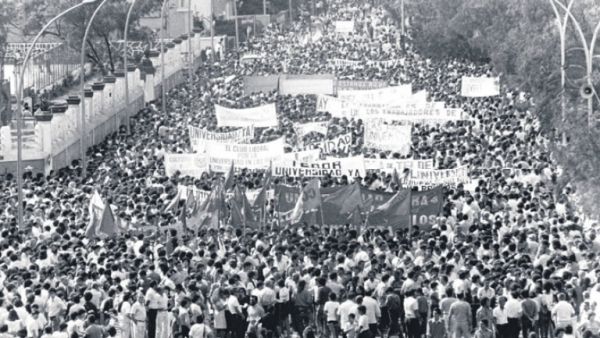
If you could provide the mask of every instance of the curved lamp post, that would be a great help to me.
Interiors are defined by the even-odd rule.
[[[33,40],[27,51],[20,71],[17,92],[17,172],[18,198],[18,224],[19,228],[23,228],[23,192],[22,189],[23,181],[22,146],[22,103],[21,105],[23,91],[25,71],[32,52],[37,42],[49,27],[56,21],[74,10],[91,3],[94,3],[98,0],[83,0],[83,1],[63,11],[49,21],[38,33]]]
[[[561,18],[560,14],[553,0],[549,0],[554,12],[556,17],[556,21],[559,31],[561,54],[561,115],[563,122],[566,121],[566,108],[565,95],[566,73],[566,32],[569,16],[565,13],[564,17]],[[567,132],[563,131],[562,136],[562,143],[566,146],[567,138],[566,133]],[[569,0],[566,11],[569,13],[574,2],[574,0]]]
[[[600,31],[600,22],[598,22],[593,32],[593,35],[589,45],[586,40],[585,35],[581,26],[572,13],[571,14],[570,8],[565,7],[562,3],[557,0],[551,0],[557,5],[563,9],[568,17],[572,20],[577,32],[585,54],[586,66],[586,73],[587,81],[588,85],[593,86],[592,80],[593,60],[594,56],[593,54],[597,38]],[[588,127],[593,127],[593,97],[587,98],[588,112]]]
[[[86,28],[83,38],[82,43],[80,59],[81,72],[80,73],[80,87],[81,107],[81,124],[80,147],[82,166],[82,170],[81,175],[84,180],[87,174],[86,151],[86,135],[85,112],[84,92],[85,70],[84,68],[85,64],[85,48],[88,35],[92,25],[94,19],[99,11],[108,0],[103,0],[96,8],[91,17]]]
[[[124,41],[123,62],[125,74],[125,105],[126,121],[127,133],[131,134],[130,118],[129,103],[130,105],[129,96],[128,70],[128,56],[127,52],[128,48],[128,32],[130,19],[132,12],[137,0],[132,0],[127,13],[124,31]]]
[[[166,6],[170,0],[164,0],[161,9],[161,16],[160,14],[161,22],[161,37],[160,41],[161,63],[161,93],[162,113],[166,114],[166,99],[165,78],[165,61],[164,40],[166,39],[165,32],[167,24],[165,20],[165,14]]]

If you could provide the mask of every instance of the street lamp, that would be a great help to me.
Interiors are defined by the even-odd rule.
[[[164,41],[166,38],[165,34],[166,24],[165,17],[164,17],[166,6],[170,0],[164,0],[161,7],[161,13],[160,17],[161,21],[161,37],[160,41],[161,63],[161,82],[162,114],[166,114],[166,100],[165,79],[165,60]]]
[[[85,70],[85,57],[86,43],[88,35],[95,17],[99,11],[108,0],[102,0],[102,2],[97,6],[90,19],[86,27],[82,42],[80,58],[80,65],[81,69],[80,74],[80,87],[81,109],[80,150],[81,154],[82,170],[81,174],[82,180],[86,178],[87,165],[86,160],[86,135],[85,112],[84,92]]]
[[[561,115],[563,123],[566,121],[566,109],[565,94],[566,72],[565,66],[566,60],[566,32],[568,21],[568,14],[565,14],[562,20],[559,12],[554,2],[556,0],[549,0],[550,3],[556,16],[556,20],[558,27],[559,31],[561,54]],[[567,13],[569,13],[574,2],[574,0],[570,0],[568,4],[566,9]],[[565,146],[567,141],[566,131],[563,131],[562,136],[562,142]]]
[[[566,12],[565,14],[572,20],[582,44],[583,50],[585,54],[586,66],[586,71],[587,85],[593,88],[592,80],[593,60],[593,53],[598,35],[600,31],[600,22],[598,22],[593,32],[593,35],[589,45],[586,40],[585,35],[581,26],[571,12],[569,8],[565,7],[562,3],[557,0],[553,0],[556,4],[562,8]],[[591,95],[587,98],[588,112],[588,127],[592,127],[593,123],[593,96]]]
[[[33,40],[26,53],[19,76],[17,95],[17,174],[18,196],[18,224],[19,228],[23,228],[23,183],[22,178],[23,174],[22,153],[22,103],[21,105],[23,91],[24,79],[24,74],[32,52],[37,42],[49,27],[59,19],[74,10],[88,4],[96,2],[98,0],[83,0],[83,1],[71,7],[60,13],[49,21],[38,33]]]
[[[125,77],[125,97],[126,109],[125,107],[127,133],[131,134],[130,118],[129,103],[130,105],[129,96],[128,70],[128,56],[127,52],[128,48],[128,32],[130,19],[132,12],[137,0],[132,0],[127,13],[125,26],[124,33],[124,49],[123,54]]]

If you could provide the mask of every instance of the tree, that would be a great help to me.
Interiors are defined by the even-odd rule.
[[[8,37],[10,29],[13,25],[14,21],[19,15],[14,2],[10,1],[0,1],[0,118],[4,126],[10,118],[10,94],[4,84],[5,75],[4,72],[4,67],[8,50]]]
[[[122,38],[126,17],[130,2],[126,0],[111,0],[105,4],[96,17],[92,26],[86,43],[87,59],[91,63],[104,74],[114,72],[121,56],[116,54],[111,45],[111,40]],[[44,34],[49,37],[65,42],[68,47],[76,51],[80,50],[85,28],[93,12],[100,2],[72,12],[59,21]],[[23,11],[28,13],[28,20],[23,23],[23,32],[27,35],[34,34],[41,29],[41,26],[62,11],[81,1],[76,0],[48,1],[44,0],[24,0]],[[152,33],[139,25],[139,18],[160,8],[162,1],[158,0],[146,0],[137,2],[131,17],[129,35],[131,39],[148,39]]]
[[[585,82],[585,62],[579,37],[571,21],[568,25],[566,43],[568,52],[566,61],[567,84],[564,91],[568,107],[567,120],[562,119],[560,99],[563,90],[560,79],[560,40],[555,15],[550,4],[546,1],[532,0],[421,0],[407,2],[406,11],[411,18],[413,43],[419,52],[433,59],[452,57],[477,62],[489,62],[497,74],[502,74],[502,85],[529,92],[534,99],[535,106],[530,107],[538,116],[545,132],[567,132],[570,142],[565,146],[554,144],[554,154],[564,168],[563,185],[570,183],[581,191],[589,201],[596,201],[600,196],[600,145],[597,141],[600,137],[600,133],[597,128],[585,128],[587,110],[579,93],[580,86]],[[586,40],[590,41],[593,29],[600,19],[600,8],[594,0],[581,0],[574,3],[571,11],[583,28]],[[600,91],[600,72],[595,69],[593,78],[596,89]],[[591,212],[598,212],[593,203],[583,204]],[[595,52],[600,54],[600,43],[598,48]]]

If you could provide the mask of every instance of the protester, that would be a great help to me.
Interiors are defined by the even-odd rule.
[[[242,45],[239,54],[219,48],[220,57],[203,63],[192,78],[168,93],[166,113],[160,112],[157,100],[133,117],[131,136],[123,129],[89,150],[88,179],[82,180],[78,161],[45,177],[25,173],[24,188],[26,229],[17,229],[14,176],[2,181],[0,248],[0,335],[70,337],[218,337],[330,336],[363,337],[383,336],[430,337],[468,336],[485,337],[557,337],[556,327],[566,335],[598,336],[600,296],[597,225],[587,221],[577,208],[575,189],[561,183],[561,172],[548,149],[548,141],[532,113],[520,107],[526,94],[506,88],[496,97],[468,98],[460,95],[461,77],[494,74],[490,67],[451,59],[433,61],[418,54],[410,43],[410,33],[400,42],[398,28],[387,10],[362,1],[344,0],[329,4],[327,11],[314,16],[323,22],[317,40],[307,18],[298,17],[289,28],[274,23]],[[201,227],[193,221],[181,227],[182,208],[166,208],[175,200],[180,186],[193,187],[208,194],[226,185],[226,175],[209,171],[198,177],[165,174],[164,154],[192,152],[187,128],[191,125],[214,132],[233,131],[231,127],[218,127],[213,105],[246,108],[276,102],[279,127],[256,128],[251,143],[262,143],[284,137],[287,152],[351,132],[353,140],[346,155],[362,155],[368,159],[434,159],[435,169],[451,169],[468,164],[470,182],[444,186],[441,213],[426,226],[397,228],[369,226],[369,219],[322,225],[318,219],[288,226],[274,193],[266,197],[260,226],[243,226],[220,214],[214,227]],[[411,83],[413,91],[425,90],[430,101],[444,101],[447,107],[463,108],[469,119],[439,123],[414,123],[409,155],[363,147],[365,131],[363,119],[331,118],[331,114],[317,111],[315,95],[279,95],[277,91],[248,93],[243,90],[243,76],[284,73],[305,75],[333,73],[339,79],[385,81],[391,85]],[[271,177],[269,171],[236,168],[229,191],[259,191],[262,187],[300,186],[309,178]],[[356,181],[365,190],[393,194],[402,188],[392,172],[378,170],[361,177],[321,177],[321,189],[338,188]],[[120,227],[118,236],[85,236],[91,218],[90,201],[96,192],[114,212]],[[314,132],[298,137],[294,124],[327,121],[327,136]],[[334,33],[335,21],[353,19],[356,32],[345,36]],[[240,64],[240,53],[262,54],[256,61]],[[358,67],[336,66],[332,59],[360,61]],[[403,60],[390,64],[365,61]]]

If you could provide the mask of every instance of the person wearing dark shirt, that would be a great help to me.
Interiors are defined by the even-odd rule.
[[[331,294],[332,292],[330,288],[326,286],[327,279],[321,276],[317,281],[318,285],[317,293],[316,306],[316,317],[317,329],[318,333],[322,335],[326,335],[327,327],[327,323],[326,316],[324,310],[324,304],[328,301],[330,292]]]
[[[538,306],[535,300],[536,296],[537,296],[535,292],[528,293],[527,291],[523,291],[522,294],[523,300],[521,304],[522,310],[522,331],[523,337],[529,337],[529,332],[537,332],[538,312]]]
[[[85,337],[88,338],[103,338],[104,334],[104,331],[102,327],[96,324],[96,316],[94,315],[90,315],[87,320],[88,324],[88,325],[85,331]]]

